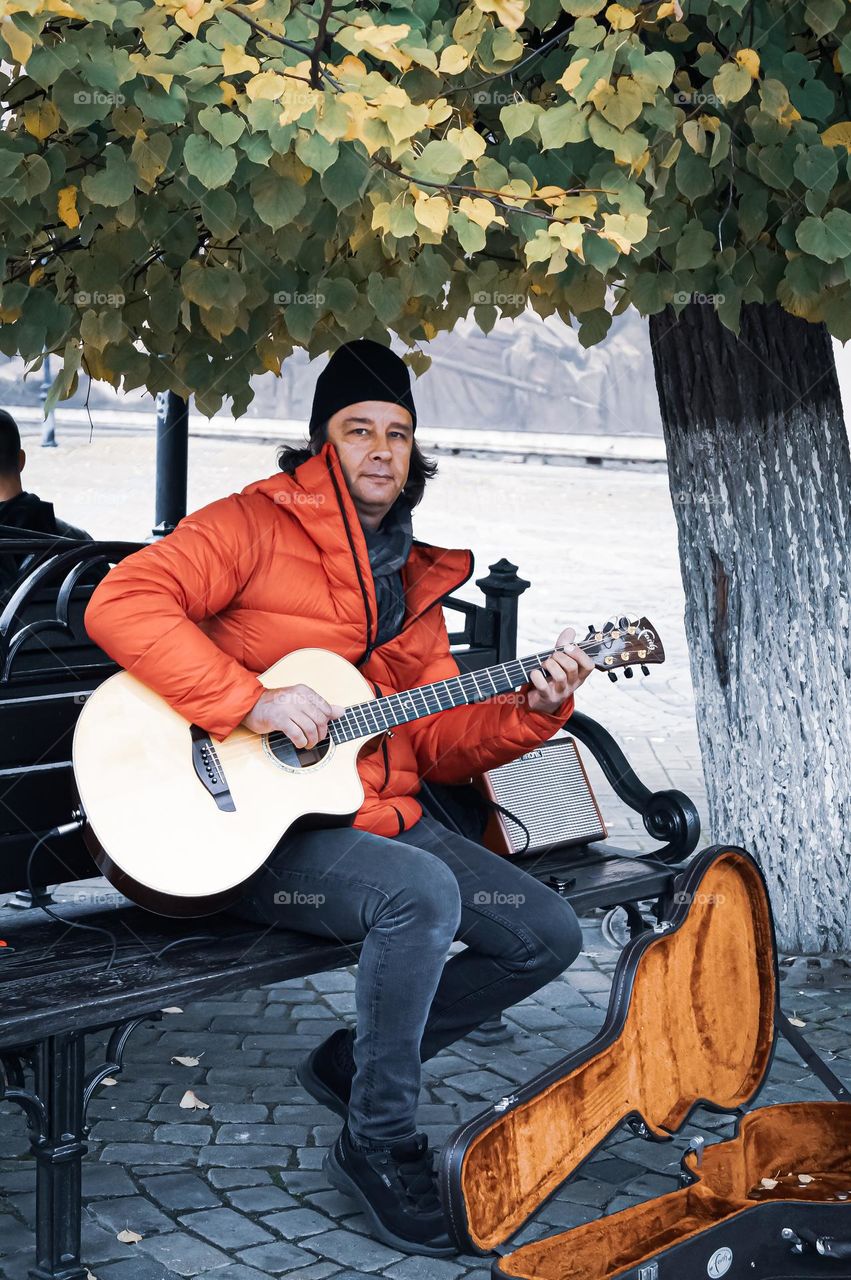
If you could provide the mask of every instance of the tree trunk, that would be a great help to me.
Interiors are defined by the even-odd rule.
[[[712,306],[690,303],[676,318],[671,308],[651,319],[650,334],[667,451],[686,601],[685,617],[701,747],[708,792],[711,841],[740,843],[758,858],[769,883],[781,949],[800,953],[851,949],[851,801],[849,593],[851,589],[851,460],[830,339],[825,327],[794,318],[775,305],[745,304],[739,339],[721,325]]]

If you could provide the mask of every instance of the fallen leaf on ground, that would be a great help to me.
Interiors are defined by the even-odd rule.
[[[807,1026],[806,1022],[796,1017],[790,1017],[789,1022],[793,1025],[801,1028]]]
[[[186,1109],[209,1109],[210,1105],[198,1098],[193,1091],[187,1090],[184,1094],[179,1103],[180,1107]]]
[[[174,1006],[175,1007],[168,1007],[161,1010],[162,1013],[167,1014],[182,1014],[183,1012],[182,1008]]]
[[[200,1060],[198,1057],[188,1056],[173,1056],[170,1061],[186,1067],[197,1066]]]
[[[778,1185],[778,1181],[775,1179],[766,1177],[761,1180],[760,1186],[766,1189],[774,1189]]]
[[[102,1085],[108,1086],[112,1086],[117,1085],[118,1081],[114,1078],[109,1076],[104,1078],[101,1082]]]
[[[118,1240],[125,1243],[135,1243],[142,1240],[143,1236],[129,1229],[125,1229],[116,1235]]]
[[[813,1182],[814,1180],[812,1176],[807,1174],[799,1173],[798,1178],[799,1182],[805,1185]]]

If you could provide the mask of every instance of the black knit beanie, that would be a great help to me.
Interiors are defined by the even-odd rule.
[[[399,404],[410,412],[414,431],[416,427],[416,413],[411,390],[409,370],[401,358],[388,347],[369,339],[360,339],[343,344],[333,354],[317,380],[309,423],[311,435],[336,412],[350,405],[363,401],[386,401]]]

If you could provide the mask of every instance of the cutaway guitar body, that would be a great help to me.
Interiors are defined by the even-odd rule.
[[[365,737],[347,742],[324,741],[324,750],[298,752],[282,734],[276,740],[239,727],[219,744],[184,718],[131,674],[120,672],[97,687],[77,722],[73,748],[76,787],[87,820],[86,839],[98,867],[114,886],[140,905],[167,916],[207,915],[233,904],[290,827],[321,819],[322,827],[349,823],[364,799],[356,765],[359,753],[370,745]],[[330,701],[347,707],[374,698],[370,685],[357,669],[339,655],[320,649],[303,649],[285,656],[259,678],[267,688],[306,683]]]

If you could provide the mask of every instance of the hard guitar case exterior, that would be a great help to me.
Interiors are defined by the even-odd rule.
[[[666,1141],[683,1128],[696,1106],[737,1114],[755,1099],[770,1069],[780,1016],[775,935],[766,886],[755,860],[741,847],[714,846],[697,855],[677,881],[671,920],[629,942],[618,959],[605,1025],[592,1041],[458,1128],[445,1145],[441,1154],[440,1191],[451,1227],[462,1252],[498,1253],[491,1267],[493,1280],[809,1280],[813,1277],[851,1277],[851,1102],[835,1101],[776,1105],[742,1113],[733,1138],[702,1148],[699,1143],[682,1158],[682,1188],[579,1227],[512,1248],[505,1244],[622,1123],[651,1140]]]

